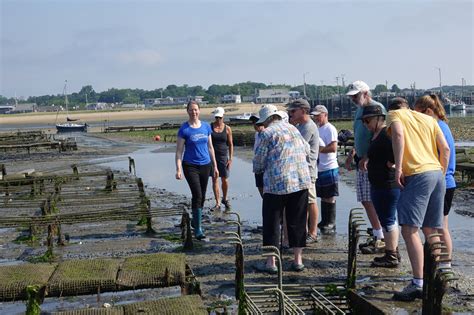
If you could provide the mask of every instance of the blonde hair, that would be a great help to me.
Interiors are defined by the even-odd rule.
[[[427,95],[424,95],[417,100],[415,104],[415,109],[416,109],[422,112],[425,112],[428,108],[431,109],[438,118],[438,119],[442,120],[446,122],[448,121],[444,107],[439,98],[436,94],[431,94]]]

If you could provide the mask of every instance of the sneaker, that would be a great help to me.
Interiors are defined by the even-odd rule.
[[[397,247],[396,254],[396,255],[398,262],[401,262],[401,256],[399,250],[398,252],[398,248]],[[380,257],[376,257],[372,260],[374,261],[378,261],[384,259],[384,256]]]
[[[404,288],[401,292],[395,292],[392,298],[393,299],[399,301],[404,301],[408,302],[413,301],[417,298],[421,299],[423,295],[423,288],[414,284],[413,282],[410,282],[410,284]]]
[[[231,205],[229,201],[230,200],[226,200],[222,199],[222,203],[225,207],[226,212],[227,211],[230,211],[231,209]]]
[[[312,235],[308,234],[306,240],[306,244],[311,244],[320,242],[319,241],[319,240],[317,236],[313,237]]]
[[[295,271],[296,272],[300,272],[304,270],[305,268],[304,264],[295,264],[293,261],[291,265],[291,270]]]
[[[359,248],[360,250],[364,247],[370,246],[370,245],[374,244],[375,240],[372,236],[369,236],[366,240],[366,242],[364,243],[359,244]]]
[[[362,254],[373,254],[384,253],[385,249],[385,242],[382,240],[376,240],[376,241],[371,243],[366,246],[360,247],[359,245],[360,251],[361,249]]]
[[[372,267],[393,268],[394,268],[398,267],[399,263],[399,261],[397,257],[397,252],[393,251],[385,251],[385,255],[381,257],[375,257],[371,265]]]
[[[254,270],[255,269],[260,272],[271,274],[275,274],[278,272],[278,268],[275,266],[269,266],[265,264],[267,263],[262,263],[264,264],[258,264],[254,266]]]

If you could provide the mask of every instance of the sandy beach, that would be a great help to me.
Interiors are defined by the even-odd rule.
[[[185,108],[174,108],[170,109],[146,109],[107,111],[92,111],[70,112],[70,118],[79,118],[83,122],[97,122],[106,121],[110,122],[124,120],[136,120],[145,119],[149,120],[158,119],[176,119],[187,120],[187,114]],[[40,124],[51,125],[57,122],[62,122],[66,120],[66,113],[62,112],[57,115],[56,113],[34,113],[24,114],[0,115],[0,125],[27,124]],[[256,104],[245,103],[243,104],[224,104],[206,107],[201,108],[201,117],[206,118],[212,116],[212,112],[216,106],[220,106],[224,107],[229,117],[247,112],[257,112],[260,106]],[[283,106],[278,106],[283,110]]]

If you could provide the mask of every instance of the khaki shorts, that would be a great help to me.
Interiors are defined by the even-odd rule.
[[[309,189],[308,190],[308,204],[312,204],[317,202],[316,188],[315,183],[312,183]]]

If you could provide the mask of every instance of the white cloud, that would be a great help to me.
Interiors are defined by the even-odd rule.
[[[116,55],[116,58],[120,63],[132,65],[147,66],[155,66],[162,62],[162,57],[160,53],[154,50],[144,49],[145,50],[133,51],[121,52]]]

